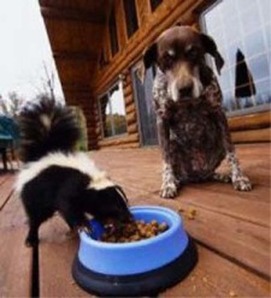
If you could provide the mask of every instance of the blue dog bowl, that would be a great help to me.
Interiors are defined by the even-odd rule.
[[[130,207],[131,212],[136,220],[144,220],[146,223],[156,219],[159,223],[166,222],[169,228],[164,232],[154,237],[134,242],[126,243],[109,243],[98,241],[104,230],[102,226],[95,220],[90,221],[92,233],[89,235],[84,232],[80,232],[80,244],[78,252],[73,264],[73,276],[77,283],[84,289],[90,293],[105,296],[131,296],[154,295],[182,280],[193,268],[197,261],[197,251],[191,239],[184,230],[181,218],[177,213],[167,208],[155,206]]]

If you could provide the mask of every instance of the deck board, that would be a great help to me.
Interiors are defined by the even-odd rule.
[[[270,296],[270,230],[270,144],[265,144],[238,146],[237,151],[242,167],[254,184],[254,189],[250,192],[239,192],[234,190],[230,184],[213,183],[193,184],[184,186],[175,200],[168,200],[159,198],[159,191],[161,180],[161,154],[157,148],[117,150],[103,150],[94,152],[90,154],[100,168],[106,170],[114,181],[122,186],[129,197],[131,205],[139,205],[146,204],[166,206],[180,212],[186,229],[196,240],[199,252],[199,260],[198,264],[191,274],[181,283],[162,293],[159,297],[266,297]],[[24,247],[24,240],[27,229],[26,217],[20,200],[11,188],[16,176],[12,175],[0,176],[0,202],[4,202],[0,208],[0,268],[4,268],[0,273],[0,297],[30,296],[32,256],[31,249]],[[71,276],[71,266],[78,247],[78,237],[67,235],[68,227],[59,216],[55,216],[50,220],[41,226],[40,233],[39,258],[39,297],[85,297],[86,293],[76,285]],[[194,218],[190,219],[188,215],[191,208],[197,210]],[[18,281],[18,286],[14,288],[13,283],[21,276],[25,276]],[[227,167],[223,163],[219,171],[227,171]]]
[[[235,293],[234,297],[268,297],[270,290],[270,284],[266,281],[242,268],[207,249],[199,245],[198,244],[199,259],[200,261],[194,270],[181,284],[169,289],[162,294],[161,297],[230,297]]]
[[[14,180],[12,175],[9,174],[4,177],[1,177],[0,180],[0,186],[1,190],[0,195],[0,210],[1,210],[8,200],[12,194],[13,192],[12,188],[13,186]]]
[[[0,297],[31,297],[31,277],[32,255],[31,250],[25,247],[24,243],[25,233],[25,229],[15,228],[17,229],[4,230],[0,229],[0,273]]]
[[[86,297],[86,293],[75,283],[72,277],[71,272],[72,263],[78,248],[78,237],[75,235],[67,235],[69,229],[62,219],[55,215],[54,218],[46,223],[41,227],[40,236],[41,242],[39,246],[39,268],[40,290],[40,297]]]
[[[93,153],[93,158],[107,170],[124,189],[131,198],[132,204],[140,204],[144,203],[168,206],[175,209],[192,207],[196,209],[199,215],[192,221],[184,219],[187,229],[197,240],[238,261],[263,275],[270,277],[270,158],[270,149],[269,144],[262,144],[258,146],[238,146],[237,152],[243,170],[250,178],[254,186],[253,192],[243,192],[235,191],[230,184],[216,183],[218,182],[185,185],[175,200],[168,200],[160,199],[158,195],[161,181],[161,164],[160,153],[158,149],[131,150],[125,153],[125,157],[117,151],[103,153],[99,152]],[[222,172],[228,171],[227,167],[224,162],[218,170]],[[258,173],[262,173],[259,179]]]
[[[1,198],[4,194],[7,196],[6,203],[3,207],[0,214],[0,293],[0,297],[31,297],[31,288],[32,284],[31,280],[32,260],[32,250],[28,248],[24,245],[24,240],[26,236],[27,228],[25,224],[25,216],[18,197],[14,194],[11,195],[12,191],[12,187],[14,180],[14,175],[8,175],[8,179],[1,186]]]

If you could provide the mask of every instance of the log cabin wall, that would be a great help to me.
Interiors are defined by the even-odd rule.
[[[118,79],[119,74],[123,79],[123,83],[125,106],[127,126],[127,134],[123,136],[105,139],[102,138],[101,126],[97,128],[96,132],[98,136],[98,143],[99,147],[106,147],[111,146],[124,148],[129,147],[136,147],[140,146],[140,134],[138,122],[137,108],[134,96],[131,72],[131,67],[142,58],[142,53],[158,36],[164,30],[178,22],[196,26],[198,25],[198,11],[214,1],[198,0],[199,1],[191,0],[164,0],[152,13],[150,0],[135,0],[138,23],[138,30],[129,38],[128,38],[125,20],[125,12],[122,0],[117,0],[114,2],[117,24],[117,28],[119,44],[119,51],[116,55],[112,56],[110,48],[109,35],[109,31],[105,34],[104,43],[104,51],[107,55],[108,64],[99,70],[94,85],[94,96],[98,97],[109,88]]]
[[[103,139],[101,133],[101,128],[97,131],[99,147],[106,147],[110,146],[121,147],[135,147],[140,146],[140,130],[138,118],[138,111],[134,96],[131,74],[131,68],[142,56],[143,51],[157,38],[162,31],[178,22],[191,25],[199,29],[199,23],[200,13],[216,1],[194,0],[164,0],[152,13],[150,0],[136,0],[136,9],[139,28],[129,39],[127,35],[123,2],[122,0],[116,0],[114,4],[117,23],[119,46],[119,51],[116,55],[112,56],[108,39],[108,32],[104,40],[105,50],[108,54],[107,58],[109,62],[108,65],[100,69],[97,75],[94,85],[94,96],[98,97],[103,91],[109,88],[119,75],[123,77],[127,127],[127,135],[108,139]],[[270,111],[266,111],[260,113],[231,117],[228,119],[234,142],[247,142],[270,141]]]
[[[142,57],[143,51],[159,36],[162,31],[179,22],[185,24],[191,25],[199,29],[200,16],[203,10],[212,5],[217,0],[157,0],[152,3],[162,2],[154,10],[151,6],[151,0],[135,0],[136,13],[138,29],[129,37],[126,25],[124,0],[39,0],[42,12],[65,96],[66,102],[70,105],[79,105],[84,111],[87,121],[89,149],[112,147],[128,148],[141,146],[141,129],[139,125],[139,114],[132,81],[131,69]],[[104,132],[102,126],[99,98],[113,86],[120,78],[122,82],[126,117],[127,133],[112,137],[104,137]],[[232,117],[229,118],[229,124],[232,131],[232,137],[235,142],[245,142],[270,141],[270,110],[252,114]],[[118,42],[118,50],[113,54],[111,48],[109,22],[113,11],[116,23],[116,34]]]

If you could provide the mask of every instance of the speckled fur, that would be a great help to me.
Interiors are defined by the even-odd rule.
[[[178,188],[184,183],[193,182],[199,182],[213,179],[217,181],[226,182],[232,181],[234,188],[238,190],[251,190],[251,185],[247,177],[244,176],[239,165],[230,136],[226,117],[221,104],[222,100],[222,93],[214,75],[211,82],[203,91],[200,97],[191,101],[175,102],[168,96],[166,78],[162,72],[158,69],[153,88],[153,95],[158,127],[159,139],[163,155],[164,163],[162,178],[161,196],[166,198],[176,196]],[[226,156],[231,168],[231,175],[224,175],[215,173],[215,170]]]

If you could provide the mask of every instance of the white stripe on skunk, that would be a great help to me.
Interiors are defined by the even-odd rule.
[[[87,154],[81,152],[65,154],[60,152],[53,152],[55,153],[50,153],[39,160],[34,162],[30,162],[26,164],[19,174],[15,186],[16,192],[21,192],[25,184],[29,182],[33,179],[37,177],[42,171],[52,166],[56,166],[75,169],[89,176],[91,180],[89,186],[89,187],[97,190],[116,185],[111,181],[110,181],[105,172],[98,169],[95,164],[93,160],[91,160]]]

